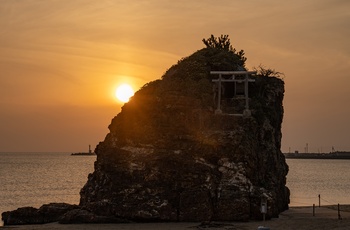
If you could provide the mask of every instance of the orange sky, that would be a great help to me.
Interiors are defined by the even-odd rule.
[[[336,150],[350,150],[349,131],[350,66],[350,2],[346,0],[300,0],[286,1],[268,0],[264,1],[254,0],[243,1],[233,0],[210,1],[206,0],[180,1],[148,0],[133,1],[125,0],[22,0],[0,0],[0,151],[83,151],[103,140],[108,131],[107,127],[122,105],[115,100],[113,95],[117,84],[129,82],[136,90],[149,81],[157,79],[178,60],[204,47],[201,40],[213,35],[228,34],[234,47],[245,50],[248,69],[262,64],[285,74],[286,91],[284,103],[285,113],[283,128],[282,151],[296,150],[303,151],[308,142],[309,152],[330,152],[333,145]]]

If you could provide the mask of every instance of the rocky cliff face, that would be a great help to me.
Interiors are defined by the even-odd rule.
[[[223,97],[223,114],[214,114],[216,106],[214,98],[211,70],[235,70],[243,68],[235,53],[212,48],[205,48],[182,60],[167,71],[161,79],[147,84],[137,92],[131,100],[123,106],[122,110],[111,122],[108,135],[96,148],[97,159],[94,172],[89,176],[86,185],[82,188],[80,205],[99,216],[113,216],[130,220],[153,221],[192,221],[261,219],[260,207],[261,197],[266,196],[268,207],[267,217],[275,217],[288,208],[289,198],[289,191],[286,186],[286,177],[288,170],[284,157],[280,150],[281,144],[281,127],[283,116],[283,106],[284,84],[281,79],[255,76],[255,82],[249,85],[250,107],[253,115],[246,117],[225,114],[225,110],[239,110],[241,104],[233,99]]]

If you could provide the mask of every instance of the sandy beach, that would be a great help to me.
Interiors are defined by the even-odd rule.
[[[259,226],[264,226],[273,230],[277,229],[290,230],[299,229],[297,230],[341,229],[343,230],[350,229],[350,206],[341,206],[340,211],[341,219],[338,219],[338,212],[336,206],[316,207],[314,217],[312,207],[293,207],[286,211],[280,214],[280,217],[265,221],[254,221],[241,223],[239,222],[214,222],[208,225],[204,225],[200,223],[142,223],[120,224],[88,224],[62,225],[57,223],[53,223],[41,225],[9,226],[0,227],[0,229],[20,229],[18,230],[26,229],[33,230],[56,229],[62,229],[71,230],[75,229],[80,230],[91,230],[95,229],[104,230],[110,230],[114,229],[119,230],[147,230],[164,229],[171,230],[194,229],[205,229],[242,230],[258,229]]]

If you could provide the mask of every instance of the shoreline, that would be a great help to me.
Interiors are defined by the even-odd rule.
[[[283,153],[286,159],[319,159],[334,160],[332,159],[339,160],[350,160],[350,152],[333,152],[331,153]]]
[[[279,218],[275,218],[265,221],[235,222],[219,222],[217,221],[205,224],[197,222],[173,222],[141,223],[113,224],[64,224],[52,223],[40,225],[19,225],[1,226],[0,229],[2,230],[15,228],[20,230],[24,229],[35,230],[58,229],[69,230],[78,229],[76,230],[91,229],[110,230],[114,229],[119,230],[142,230],[165,229],[170,230],[193,229],[230,229],[241,230],[256,229],[260,226],[268,227],[271,229],[279,229],[290,230],[299,229],[303,230],[334,229],[347,229],[350,225],[350,205],[340,205],[340,215],[341,219],[339,219],[337,205],[326,205],[328,206],[315,207],[315,216],[313,216],[313,206],[292,207],[280,214]]]

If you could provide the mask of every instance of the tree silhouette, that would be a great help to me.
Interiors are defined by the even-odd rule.
[[[228,35],[222,35],[219,37],[214,37],[214,35],[211,35],[211,37],[207,39],[204,39],[202,40],[204,44],[205,44],[207,48],[212,48],[221,49],[229,51],[233,51],[234,50],[231,44],[230,45],[230,40]]]
[[[205,44],[207,48],[211,48],[228,51],[233,53],[238,56],[242,64],[240,65],[244,66],[244,64],[247,59],[247,58],[243,56],[245,55],[244,50],[240,50],[239,52],[236,52],[236,50],[231,44],[230,40],[229,35],[220,35],[220,37],[216,37],[213,35],[212,35],[207,39],[202,39],[203,43]]]

